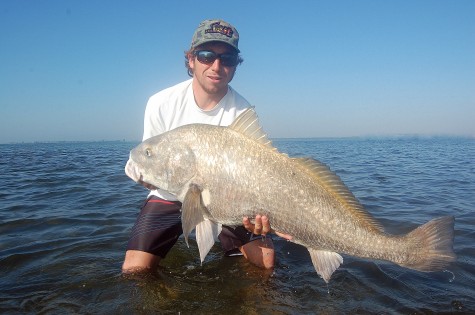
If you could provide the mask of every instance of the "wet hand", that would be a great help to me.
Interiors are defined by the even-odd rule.
[[[269,233],[273,233],[285,239],[290,240],[292,239],[292,236],[287,234],[281,233],[273,230],[270,225],[269,219],[265,215],[261,216],[262,215],[256,215],[254,222],[254,225],[248,217],[243,217],[243,226],[249,231],[256,235],[265,235]]]

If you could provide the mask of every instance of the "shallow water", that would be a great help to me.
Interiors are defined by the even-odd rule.
[[[458,259],[445,272],[423,273],[405,269],[390,263],[365,260],[344,256],[344,263],[333,275],[328,286],[315,272],[306,249],[276,237],[277,264],[274,271],[265,271],[252,266],[242,258],[223,258],[219,246],[214,247],[201,267],[196,246],[192,241],[190,249],[180,240],[164,261],[156,276],[144,277],[124,277],[119,273],[128,236],[146,191],[126,177],[123,170],[129,151],[137,143],[119,142],[11,144],[0,147],[0,313],[61,313],[126,314],[173,313],[309,314],[361,313],[390,314],[475,313],[475,140],[456,138],[401,138],[395,139],[311,139],[274,140],[274,145],[291,156],[311,156],[325,162],[337,173],[371,213],[392,233],[403,233],[437,216],[455,215],[455,249]]]

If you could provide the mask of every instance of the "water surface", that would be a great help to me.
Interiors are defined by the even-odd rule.
[[[307,139],[275,140],[274,145],[291,156],[311,156],[327,164],[338,174],[367,209],[392,233],[404,233],[435,217],[451,215],[456,217],[454,249],[459,258],[445,272],[423,273],[405,269],[390,263],[365,260],[344,256],[344,263],[333,275],[329,285],[316,275],[306,249],[276,237],[277,264],[274,272],[257,269],[242,258],[223,258],[219,245],[213,247],[204,264],[200,266],[197,247],[193,241],[189,250],[181,238],[166,259],[156,275],[144,278],[121,276],[120,269],[129,233],[147,191],[126,177],[123,170],[129,151],[137,143],[119,142],[10,144],[0,146],[0,313],[81,313],[106,314],[193,313],[290,314],[381,313],[390,314],[475,313],[475,307],[475,140],[458,138],[397,138],[393,139]]]

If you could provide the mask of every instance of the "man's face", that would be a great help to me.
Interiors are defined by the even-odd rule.
[[[193,71],[193,78],[197,81],[200,88],[205,92],[209,94],[222,94],[223,97],[227,92],[228,84],[232,80],[237,66],[224,66],[219,58],[210,64],[205,64],[198,61],[196,56],[189,56],[189,63],[190,67]],[[217,54],[236,54],[235,50],[230,46],[224,43],[216,42],[203,44],[196,50],[204,50],[211,51]]]

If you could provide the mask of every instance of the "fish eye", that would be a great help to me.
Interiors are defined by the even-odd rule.
[[[145,151],[145,153],[147,157],[151,157],[152,155],[152,150],[149,148],[148,147]]]

